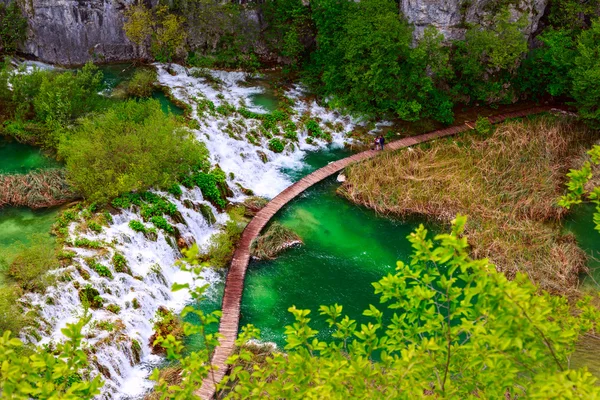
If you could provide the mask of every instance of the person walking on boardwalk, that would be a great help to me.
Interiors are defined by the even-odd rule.
[[[384,149],[384,147],[385,139],[383,135],[380,135],[378,139],[379,143],[379,147],[382,152]]]

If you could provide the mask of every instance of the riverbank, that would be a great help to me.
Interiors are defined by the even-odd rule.
[[[519,271],[526,273],[534,283],[551,292],[569,295],[577,290],[579,275],[586,267],[586,258],[573,236],[561,233],[561,220],[567,211],[556,206],[557,199],[564,191],[565,175],[590,146],[595,137],[593,132],[572,120],[555,116],[532,117],[524,121],[510,121],[499,126],[490,134],[482,137],[470,132],[454,138],[426,144],[381,156],[346,168],[347,180],[339,190],[340,194],[352,201],[384,214],[424,216],[448,224],[458,213],[469,216],[466,232],[475,258],[487,257],[511,279]]]

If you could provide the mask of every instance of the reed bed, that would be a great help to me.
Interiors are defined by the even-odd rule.
[[[560,221],[567,211],[556,205],[558,197],[564,193],[565,175],[569,169],[578,166],[578,161],[593,142],[594,133],[573,120],[550,116],[542,116],[522,122],[513,121],[502,124],[488,138],[477,138],[472,131],[456,138],[447,139],[392,153],[384,153],[379,157],[347,168],[347,180],[338,192],[352,201],[366,206],[384,214],[419,215],[448,223],[458,214],[468,215],[467,233],[474,257],[487,257],[511,279],[518,271],[524,272],[542,288],[554,293],[566,293],[577,290],[579,273],[585,271],[586,257],[572,235],[562,234]]]
[[[267,231],[254,240],[251,247],[251,253],[253,257],[262,260],[268,260],[276,258],[277,255],[288,248],[302,243],[301,238],[293,231],[277,222],[273,222],[267,230]]]
[[[36,171],[23,175],[12,174],[8,175],[0,175],[0,208],[4,206],[26,206],[34,209],[59,205],[76,199],[78,196],[67,183],[65,170],[61,169],[48,169],[44,170]]]

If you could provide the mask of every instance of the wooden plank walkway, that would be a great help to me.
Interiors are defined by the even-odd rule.
[[[331,163],[306,176],[287,188],[269,202],[263,209],[258,212],[245,229],[233,257],[226,280],[222,304],[222,317],[220,323],[219,332],[222,336],[220,344],[213,352],[212,365],[218,367],[203,382],[201,388],[194,393],[205,400],[209,400],[214,397],[216,384],[220,382],[227,372],[226,360],[234,351],[239,325],[240,309],[246,271],[250,258],[250,249],[252,242],[275,214],[285,205],[311,186],[344,169],[349,164],[374,157],[382,152],[374,150],[368,150]],[[392,151],[463,132],[472,129],[476,122],[468,122],[462,125],[455,126],[417,136],[404,138],[390,143],[385,146],[385,151]],[[537,107],[489,117],[490,121],[495,124],[510,118],[516,118],[548,111],[552,107]]]

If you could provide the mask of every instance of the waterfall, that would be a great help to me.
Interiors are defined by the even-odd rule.
[[[153,385],[147,379],[152,369],[161,362],[161,358],[150,353],[148,342],[152,332],[152,320],[158,307],[165,306],[179,312],[191,300],[187,291],[170,292],[171,283],[192,282],[188,273],[181,271],[175,263],[182,255],[173,239],[159,231],[157,240],[153,241],[128,226],[131,219],[142,220],[138,213],[131,208],[113,216],[113,221],[99,233],[79,229],[82,221],[70,223],[69,238],[84,238],[104,242],[104,249],[98,250],[65,246],[65,250],[74,250],[73,265],[53,271],[60,282],[42,295],[29,293],[22,301],[38,314],[37,335],[31,330],[22,332],[22,339],[41,345],[62,340],[61,328],[81,317],[84,311],[77,291],[89,284],[104,300],[104,305],[113,304],[121,310],[117,314],[102,308],[91,310],[92,321],[84,328],[85,344],[93,371],[102,373],[105,383],[100,399],[140,399]],[[246,82],[252,75],[242,72],[209,71],[210,79],[192,76],[189,70],[181,66],[156,64],[160,84],[169,88],[173,97],[192,106],[192,116],[198,123],[194,133],[197,139],[205,143],[210,153],[210,160],[213,165],[218,164],[225,173],[234,195],[230,200],[234,202],[244,200],[243,187],[251,190],[257,195],[272,198],[291,184],[291,179],[280,170],[302,168],[305,153],[325,148],[329,144],[319,139],[307,144],[308,132],[304,129],[298,131],[298,142],[278,154],[268,149],[268,139],[261,137],[257,144],[251,144],[245,137],[248,132],[259,127],[259,121],[245,118],[236,113],[228,117],[217,113],[201,115],[197,99],[211,100],[217,107],[227,103],[259,113],[268,111],[253,104],[250,96],[263,92],[264,88]],[[176,226],[187,243],[195,242],[202,246],[206,246],[210,238],[228,219],[228,215],[219,212],[204,199],[199,189],[182,188],[183,194],[178,199],[164,192],[156,192],[176,205],[184,221],[179,223],[167,217],[170,223]],[[332,146],[343,146],[357,121],[321,106],[312,100],[305,100],[304,88],[297,85],[286,90],[285,95],[294,101],[292,121],[298,122],[304,113],[316,118],[323,130],[335,123],[338,128],[332,135]],[[188,207],[190,203],[209,205],[218,222],[211,226],[199,212]],[[127,259],[131,274],[116,272],[110,262],[116,251]],[[112,271],[113,279],[102,277],[85,263],[89,256]],[[223,278],[208,268],[202,275],[203,283],[215,284]],[[136,341],[141,349],[136,350]]]

